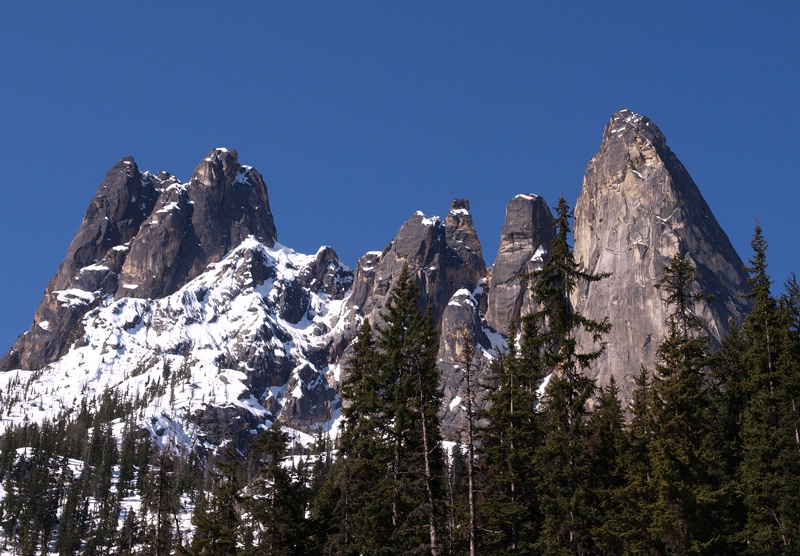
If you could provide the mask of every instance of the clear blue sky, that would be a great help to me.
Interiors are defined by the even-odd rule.
[[[586,164],[598,148],[604,126],[614,111],[624,107],[653,118],[693,177],[745,261],[756,216],[760,219],[770,245],[769,256],[777,292],[790,272],[799,270],[800,204],[797,164],[800,147],[800,9],[797,2],[394,2],[39,2],[4,3],[0,26],[0,143],[4,199],[0,206],[0,352],[28,327],[46,284],[58,266],[104,173],[123,156],[133,155],[142,170],[168,170],[185,181],[208,151],[220,145],[238,149],[241,162],[258,168],[267,181],[280,242],[305,253],[330,243],[351,267],[364,252],[383,248],[413,211],[445,215],[451,198],[468,197],[488,262],[494,260],[506,203],[518,192],[540,193],[553,205],[561,192],[573,206]]]

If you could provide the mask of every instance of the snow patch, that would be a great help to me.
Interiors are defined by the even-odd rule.
[[[57,300],[60,302],[62,307],[70,307],[74,306],[87,305],[93,302],[95,298],[93,293],[75,288],[64,290],[59,290],[51,292],[57,296]]]

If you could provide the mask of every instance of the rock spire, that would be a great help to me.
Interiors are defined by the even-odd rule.
[[[605,351],[593,369],[601,385],[614,375],[625,398],[632,391],[632,378],[643,364],[652,368],[659,342],[666,336],[665,323],[666,307],[655,285],[672,255],[681,250],[698,269],[702,290],[715,296],[712,302],[696,308],[712,341],[717,341],[726,332],[730,317],[740,318],[747,304],[738,295],[748,288],[743,264],[688,172],[668,146],[664,135],[650,119],[623,109],[613,115],[604,132],[600,149],[587,166],[582,189],[575,207],[574,248],[575,259],[590,273],[612,273],[609,278],[588,285],[575,294],[573,302],[590,320],[609,316],[613,329],[605,338]]]

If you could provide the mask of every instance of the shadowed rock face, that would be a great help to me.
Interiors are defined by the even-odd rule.
[[[554,232],[552,215],[544,199],[536,195],[522,194],[513,198],[508,204],[497,256],[489,274],[486,319],[488,324],[500,332],[505,333],[509,324],[519,319],[520,315],[531,312],[530,281],[529,276],[532,271],[540,269],[546,259],[552,243]]]
[[[747,304],[738,295],[748,288],[742,262],[685,168],[669,148],[662,133],[648,118],[623,110],[614,114],[605,130],[599,151],[588,164],[581,192],[575,208],[574,233],[574,258],[590,273],[612,273],[609,278],[584,286],[572,298],[576,308],[594,320],[608,316],[614,329],[605,337],[605,352],[590,371],[602,386],[613,375],[620,386],[623,397],[628,397],[632,389],[632,378],[643,364],[652,368],[658,345],[665,335],[666,306],[655,286],[671,257],[680,250],[698,268],[701,290],[715,296],[714,301],[695,308],[714,343],[726,332],[730,317],[740,318]]]
[[[219,261],[225,253],[252,235],[268,246],[273,246],[277,236],[263,179],[256,170],[239,164],[235,150],[214,149],[198,166],[188,184],[182,184],[167,172],[156,176],[141,173],[132,157],[124,158],[109,170],[98,189],[60,267],[47,286],[42,300],[36,310],[31,328],[19,338],[0,362],[0,371],[16,368],[38,368],[59,358],[80,334],[80,319],[106,296],[153,298],[169,295],[200,274],[209,263]]]

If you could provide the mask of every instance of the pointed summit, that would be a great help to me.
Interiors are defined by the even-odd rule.
[[[672,256],[680,250],[698,268],[701,289],[716,296],[711,303],[696,308],[713,343],[726,332],[730,317],[740,317],[745,304],[738,295],[747,288],[743,264],[688,172],[668,146],[664,134],[647,118],[625,109],[613,115],[605,130],[599,151],[589,162],[575,210],[574,235],[574,258],[592,274],[611,273],[609,278],[590,284],[575,294],[574,303],[590,320],[609,316],[613,329],[606,337],[606,350],[594,368],[601,384],[605,384],[610,376],[615,376],[624,397],[632,390],[632,379],[641,364],[652,366],[659,343],[665,335],[665,305],[655,285]]]

